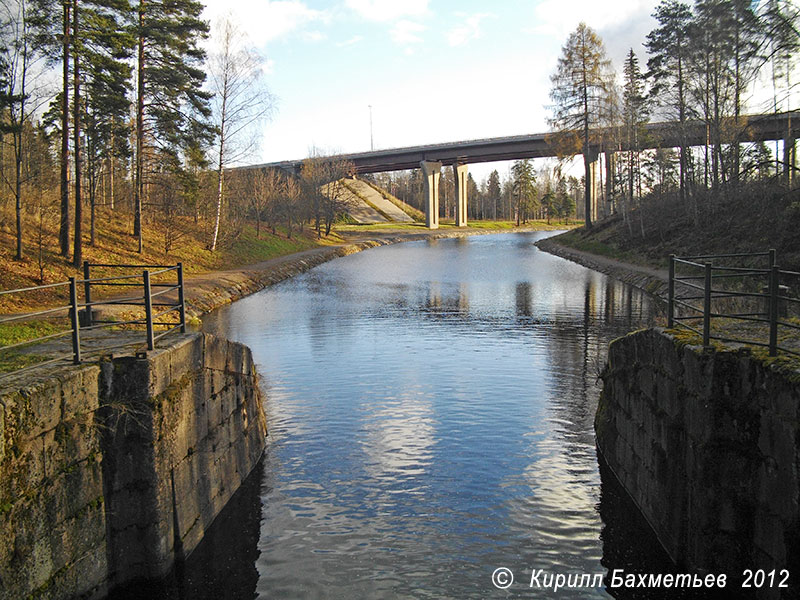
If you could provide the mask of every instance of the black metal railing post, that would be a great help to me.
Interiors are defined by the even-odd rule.
[[[769,252],[769,267],[771,270],[773,266],[777,264],[776,257],[776,250],[774,249],[770,249]]]
[[[91,292],[90,269],[90,265],[89,261],[84,261],[83,266],[83,271],[85,303],[85,325],[88,327],[92,326],[92,307]]]
[[[179,314],[180,320],[180,332],[185,334],[186,330],[185,301],[183,269],[182,262],[178,262],[177,265],[178,291]]]
[[[773,264],[770,271],[769,290],[769,356],[777,356],[777,335],[778,313],[779,277],[779,270],[778,266]]]
[[[668,292],[668,327],[671,328],[674,326],[674,318],[675,312],[674,308],[675,292],[674,281],[675,283],[675,255],[671,254],[669,258],[669,269]]]
[[[711,295],[712,285],[712,267],[711,263],[705,263],[704,294],[703,328],[703,346],[709,346],[710,340],[711,303],[712,293]]]
[[[154,332],[153,327],[152,304],[150,276],[150,271],[148,270],[143,271],[144,293],[147,344],[148,350],[154,350]]]
[[[79,321],[76,277],[69,277],[70,309],[70,316],[72,328],[73,364],[80,364],[81,360],[80,344]]]

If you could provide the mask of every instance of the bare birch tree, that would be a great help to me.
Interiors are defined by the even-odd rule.
[[[217,130],[216,162],[217,166],[217,198],[214,231],[209,247],[212,252],[216,249],[225,194],[225,168],[253,152],[257,145],[260,131],[259,125],[272,111],[274,100],[263,83],[263,58],[248,44],[244,35],[229,18],[218,23],[216,35],[218,51],[210,57],[210,84],[214,97],[212,101],[214,123]]]

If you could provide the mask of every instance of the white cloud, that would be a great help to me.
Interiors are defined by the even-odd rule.
[[[328,37],[325,34],[317,30],[308,31],[303,33],[302,36],[305,41],[312,42],[319,42],[324,40]]]
[[[349,39],[348,40],[336,43],[336,47],[345,47],[350,46],[356,44],[360,42],[364,39],[362,35],[356,35]]]
[[[395,43],[403,45],[418,43],[423,40],[418,34],[425,30],[425,26],[419,23],[407,20],[399,20],[393,27],[390,32],[390,36]]]
[[[595,30],[600,30],[610,26],[617,25],[644,12],[648,14],[654,11],[656,3],[652,0],[629,0],[625,2],[598,2],[594,0],[571,0],[566,6],[564,0],[543,0],[534,7],[534,24],[530,31],[534,33],[553,36],[559,39],[567,37],[577,26],[582,20]]]
[[[365,19],[373,21],[392,21],[402,17],[417,16],[421,16],[427,13],[429,0],[346,0],[346,6],[355,12]]]
[[[464,23],[450,30],[447,35],[447,40],[450,46],[459,46],[464,44],[470,40],[480,37],[480,22],[491,14],[488,13],[479,13],[471,15],[460,15],[465,17]]]
[[[236,0],[235,4],[238,26],[246,32],[249,38],[255,45],[260,46],[289,34],[312,22],[327,21],[329,17],[326,12],[310,8],[300,0]],[[230,0],[207,0],[204,17],[209,19],[213,25],[221,17],[227,16],[232,8]]]

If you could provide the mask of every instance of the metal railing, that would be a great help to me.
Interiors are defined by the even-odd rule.
[[[789,296],[790,290],[800,282],[800,272],[781,270],[776,263],[776,250],[763,252],[678,257],[670,254],[668,292],[668,327],[683,327],[701,336],[705,347],[711,340],[747,344],[769,348],[769,356],[776,356],[779,351],[800,356],[800,351],[779,344],[779,328],[800,330],[800,322],[789,322],[789,308],[800,306],[800,299]],[[750,324],[748,328],[719,327],[719,332],[712,332],[712,319],[724,319]],[[742,263],[766,260],[766,267],[742,266]],[[739,265],[721,265],[714,262],[732,259],[739,261]],[[716,287],[726,281],[735,283],[731,289]],[[702,323],[701,330],[688,323],[693,321]],[[679,269],[691,271],[689,275],[678,274]],[[726,312],[721,306],[729,306]],[[784,285],[791,282],[795,285]]]
[[[0,324],[18,321],[22,322],[54,317],[62,318],[66,313],[70,327],[58,332],[2,346],[0,352],[70,335],[71,339],[71,352],[59,354],[53,358],[30,366],[39,366],[71,357],[74,364],[81,364],[84,354],[80,340],[83,333],[103,329],[144,326],[146,339],[138,344],[152,351],[157,341],[175,331],[186,332],[186,319],[183,270],[182,262],[174,265],[101,264],[85,261],[83,267],[83,279],[69,277],[67,281],[42,286],[0,291],[0,297],[15,294],[23,294],[51,288],[68,287],[68,297],[67,304],[39,311],[0,317]],[[111,307],[132,307],[135,312],[144,313],[143,318],[130,318],[120,321],[103,317],[96,309],[102,306]],[[99,288],[109,287],[141,288],[141,294],[102,300],[95,299]],[[92,276],[99,269],[106,271],[144,269],[136,274]],[[93,348],[94,354],[132,345],[130,340],[122,343]],[[171,303],[164,295],[177,290],[177,300]],[[165,281],[174,271],[175,281]],[[78,301],[81,288],[83,292],[83,302]],[[169,320],[169,315],[176,313],[177,319]]]

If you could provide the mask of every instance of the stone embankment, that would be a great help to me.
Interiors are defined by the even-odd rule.
[[[666,550],[678,564],[703,572],[728,574],[731,588],[740,586],[745,569],[777,570],[774,586],[751,590],[750,598],[796,598],[800,588],[800,403],[800,373],[772,368],[745,349],[723,350],[685,345],[668,333],[658,328],[632,333],[611,343],[595,425],[598,448],[652,527]],[[782,569],[788,569],[790,589],[778,588]]]
[[[0,599],[102,597],[115,586],[135,579],[160,577],[197,546],[207,528],[260,459],[265,445],[266,424],[255,370],[248,347],[206,334],[195,333],[175,336],[168,347],[148,353],[145,357],[124,356],[79,367],[62,368],[0,391]]]
[[[572,261],[599,272],[603,273],[649,293],[662,300],[666,301],[668,293],[668,274],[666,270],[663,271],[620,261],[582,251],[560,244],[556,238],[548,238],[535,243],[541,250]]]

